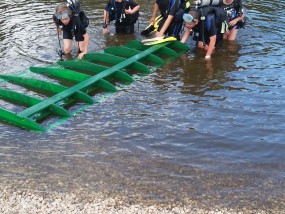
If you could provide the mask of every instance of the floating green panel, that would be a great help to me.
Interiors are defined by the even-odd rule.
[[[0,119],[7,122],[15,125],[29,130],[40,131],[44,131],[44,128],[37,123],[30,119],[25,117],[21,117],[15,114],[15,113],[2,108],[0,108]]]
[[[178,51],[176,52],[180,54],[179,55],[188,51],[189,49],[189,47],[185,44],[178,41],[174,41],[167,44],[168,49],[169,48]]]
[[[57,84],[41,80],[37,79],[14,76],[12,76],[6,75],[8,76],[0,75],[0,78],[13,83],[27,87],[29,87],[40,90],[47,91],[54,94],[58,93],[66,89],[67,89],[67,87]]]
[[[142,52],[140,51],[129,48],[121,46],[115,46],[113,47],[109,47],[104,50],[105,53],[107,53],[118,56],[126,58],[128,58],[138,54]],[[158,66],[165,64],[164,60],[163,60],[157,56],[153,55],[154,54],[150,54],[145,57],[141,59],[155,63]]]
[[[101,79],[97,81],[96,81],[95,85],[107,90],[112,92],[116,92],[117,90],[117,89],[114,85],[107,81],[102,79]]]
[[[91,76],[81,73],[77,72],[72,70],[56,68],[44,67],[30,67],[30,70],[33,72],[41,74],[46,74],[51,76],[68,80],[71,80],[76,82],[80,82],[85,80],[89,78]]]
[[[96,74],[101,72],[109,68],[110,67],[100,65],[83,60],[73,59],[75,60],[65,61],[60,61],[56,63],[66,68],[72,69],[76,69],[86,71],[88,71]]]
[[[41,102],[42,100],[23,94],[14,91],[8,90],[0,89],[0,98],[4,99],[11,102],[20,104],[20,105],[28,107],[32,106]],[[65,109],[60,106],[53,104],[50,107],[50,111],[55,114],[61,116],[70,116],[70,114]]]
[[[143,51],[149,48],[149,46],[145,46],[138,40],[132,40],[128,42],[125,46],[126,47],[138,50]]]
[[[178,57],[180,55],[177,52],[171,49],[164,46],[164,47],[159,48],[158,50],[153,53],[156,54],[162,54],[168,56],[174,57]],[[129,42],[124,46],[131,48],[135,48],[137,50],[143,51],[149,48],[150,48],[150,46],[146,46],[141,43],[141,42],[137,40],[133,40]]]
[[[112,77],[121,79],[129,82],[133,82],[134,80],[131,76],[126,73],[122,71],[119,70],[115,72],[114,73],[112,76]]]
[[[84,55],[84,59],[97,62],[110,63],[116,65],[120,63],[122,63],[122,66],[118,67],[118,71],[119,70],[123,68],[129,67],[145,74],[150,73],[150,69],[145,65],[141,63],[136,61],[137,60],[132,60],[130,61],[131,63],[123,63],[127,60],[130,60],[125,58],[124,58],[109,54],[105,53],[89,53]],[[138,60],[140,59],[136,59]]]
[[[3,89],[0,89],[0,98],[9,102],[15,103],[23,106],[27,107],[31,106],[40,102],[40,99],[35,98],[24,94],[21,94],[15,91]]]

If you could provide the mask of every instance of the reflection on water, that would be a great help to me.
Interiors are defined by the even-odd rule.
[[[285,209],[284,198],[285,141],[284,132],[284,60],[284,21],[276,16],[284,6],[284,2],[263,0],[247,5],[247,9],[252,18],[245,30],[240,30],[238,40],[233,43],[225,42],[223,49],[217,50],[211,61],[206,62],[201,51],[192,51],[127,87],[100,103],[95,105],[48,133],[39,133],[27,132],[6,124],[0,124],[1,134],[0,157],[1,187],[24,190],[31,188],[35,192],[45,193],[52,191],[77,193],[86,198],[99,191],[107,195],[119,195],[132,203],[136,201],[155,203],[177,203],[191,201],[205,207],[216,205],[231,207],[273,207],[280,210]],[[32,65],[53,63],[60,59],[56,53],[58,43],[51,17],[54,6],[61,1],[6,1],[0,2],[0,44],[1,50],[0,61],[1,75],[23,70]],[[133,35],[124,36],[114,35],[102,35],[101,21],[105,1],[96,2],[89,0],[82,5],[91,19],[89,31],[91,36],[90,51],[100,51],[106,46],[120,45],[134,38],[141,38],[138,31]],[[139,0],[144,9],[141,14],[140,30],[146,26],[152,5]]]

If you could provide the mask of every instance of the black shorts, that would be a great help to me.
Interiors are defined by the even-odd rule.
[[[70,30],[63,30],[63,39],[68,39],[72,40],[73,38],[74,37],[75,37],[75,41],[84,41],[84,39],[83,35],[79,33],[75,34]]]
[[[130,34],[134,32],[134,24],[120,24],[116,23],[115,25],[116,31],[116,33],[126,34]]]

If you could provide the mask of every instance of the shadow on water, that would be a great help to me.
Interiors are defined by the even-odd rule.
[[[0,156],[1,188],[13,191],[33,191],[39,194],[47,194],[51,192],[61,192],[76,193],[84,201],[99,191],[108,196],[120,196],[130,203],[142,202],[152,204],[167,204],[192,203],[205,208],[220,206],[233,208],[244,207],[284,210],[284,162],[284,83],[284,44],[280,38],[284,38],[284,20],[277,22],[276,11],[285,6],[283,2],[260,1],[246,7],[253,20],[246,29],[240,31],[237,41],[233,43],[224,42],[224,47],[215,53],[212,60],[207,63],[204,59],[204,53],[200,51],[186,54],[160,68],[151,74],[139,80],[100,103],[96,104],[52,131],[45,133],[37,133],[29,132],[1,123],[0,127],[1,133]],[[58,43],[51,17],[55,6],[59,1],[7,1],[0,2],[0,9],[5,12],[0,14],[0,66],[1,74],[7,74],[25,69],[32,65],[54,63],[59,59],[56,53]],[[121,45],[132,39],[141,38],[138,31],[133,35],[102,35],[101,19],[105,2],[88,0],[82,5],[89,15],[91,20],[89,31],[91,36],[90,51],[101,51],[105,46]],[[152,5],[139,0],[147,9],[142,10],[140,29],[146,26]]]
[[[211,60],[205,61],[204,58],[204,52],[199,50],[196,52],[191,52],[183,57],[182,56],[184,70],[181,75],[181,81],[183,82],[183,86],[181,86],[182,93],[200,93],[199,95],[201,96],[209,90],[219,89],[224,83],[228,81],[227,74],[229,72],[238,70],[236,63],[240,56],[239,51],[241,48],[240,44],[234,43],[224,42],[222,49],[218,49]]]

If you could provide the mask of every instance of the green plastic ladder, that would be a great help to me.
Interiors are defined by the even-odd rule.
[[[178,41],[167,42],[152,46],[145,46],[138,40],[129,41],[125,46],[115,46],[106,48],[103,52],[97,52],[85,54],[83,60],[76,59],[64,61],[60,61],[51,66],[43,67],[30,67],[29,71],[37,77],[40,75],[46,75],[57,80],[69,82],[70,86],[66,86],[37,78],[30,77],[33,75],[24,76],[14,75],[0,75],[0,78],[6,82],[24,87],[39,94],[44,94],[48,98],[38,98],[39,96],[33,96],[5,88],[0,88],[0,99],[13,104],[19,105],[24,109],[18,112],[13,111],[0,107],[0,120],[29,130],[44,131],[53,127],[61,121],[66,120],[72,116],[98,101],[100,98],[94,99],[93,95],[99,89],[108,92],[108,94],[118,91],[121,87],[116,86],[111,82],[121,81],[123,86],[135,81],[133,74],[138,74],[139,77],[149,74],[154,69],[163,65],[168,61],[173,59],[188,51],[188,47]],[[58,119],[50,124],[44,126],[44,121],[54,117]],[[75,110],[71,110],[70,106],[75,106],[81,104],[81,107]]]

